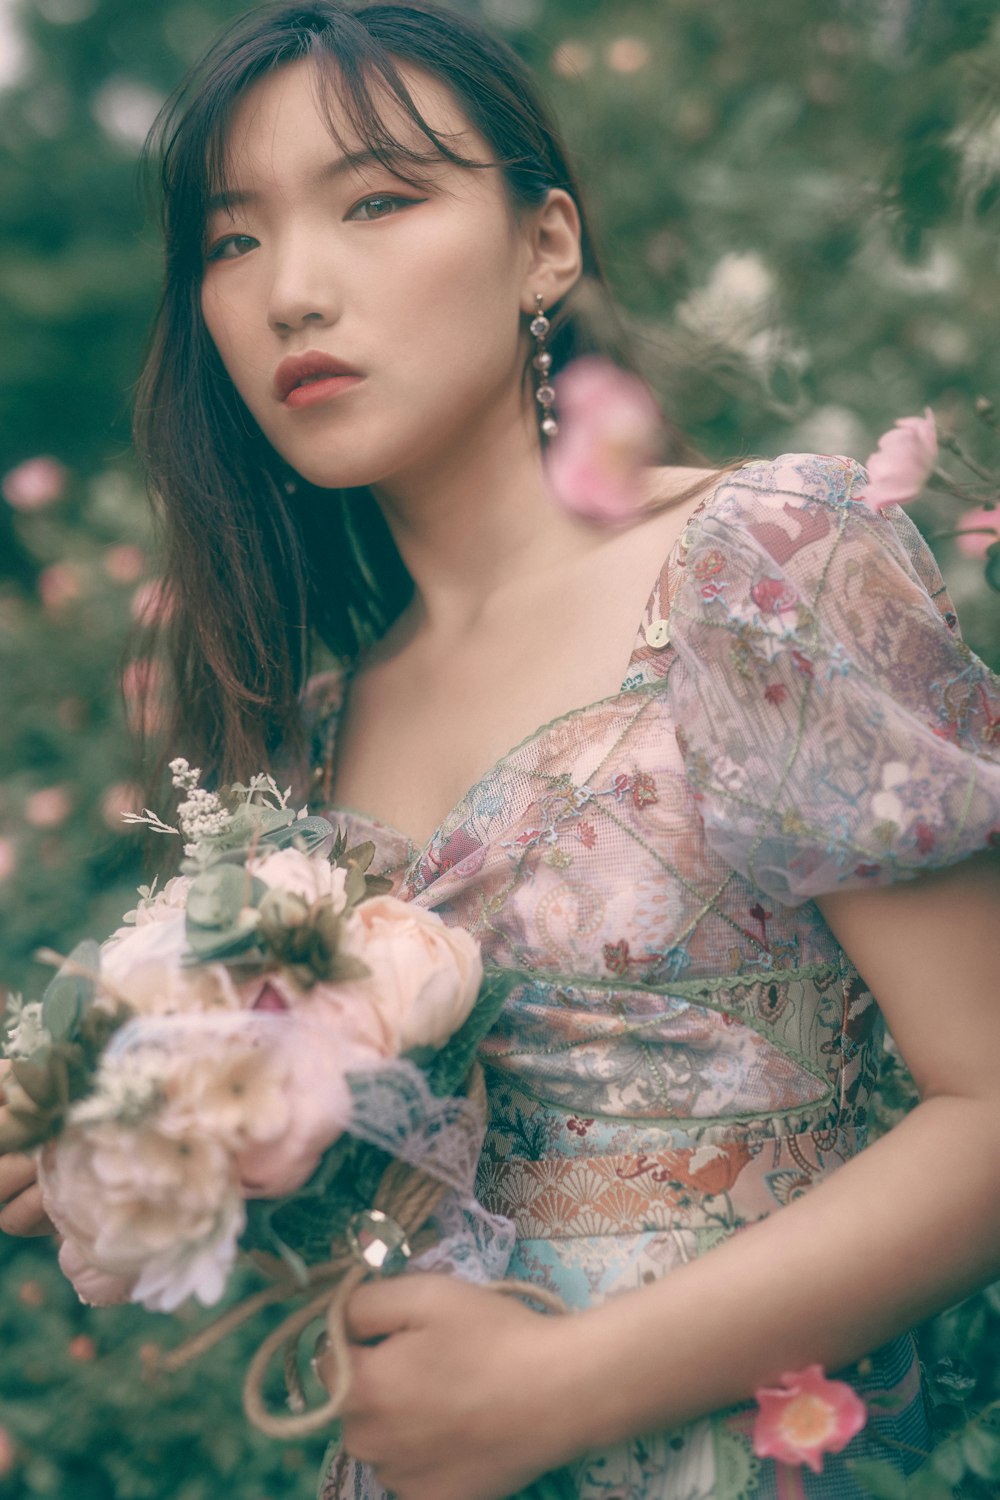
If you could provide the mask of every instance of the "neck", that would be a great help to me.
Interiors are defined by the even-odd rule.
[[[403,560],[415,583],[415,598],[399,628],[445,642],[468,634],[491,609],[600,544],[601,535],[557,508],[547,491],[538,439],[529,424],[533,417],[513,409],[494,415],[487,432],[480,420],[466,439],[452,444],[445,458],[372,487]]]

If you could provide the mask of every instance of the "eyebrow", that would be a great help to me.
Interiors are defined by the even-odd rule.
[[[315,175],[316,183],[329,181],[345,175],[360,167],[374,163],[386,167],[387,163],[370,148],[361,148],[344,154],[321,167]],[[259,201],[262,195],[256,191],[237,188],[219,191],[210,195],[206,202],[206,216],[218,211],[249,205]]]

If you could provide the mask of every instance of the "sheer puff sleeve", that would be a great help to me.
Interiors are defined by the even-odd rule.
[[[897,507],[875,512],[857,499],[868,481],[865,469],[849,458],[787,453],[772,462],[752,462],[723,482],[711,506],[690,523],[680,552],[680,579],[671,606],[671,636],[676,655],[670,686],[681,753],[710,845],[729,863],[775,899],[791,906],[837,888],[883,884],[952,863],[988,847],[1000,847],[1000,681],[964,643],[935,560],[909,517]]]

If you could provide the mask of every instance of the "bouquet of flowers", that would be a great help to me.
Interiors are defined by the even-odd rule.
[[[337,1413],[347,1392],[342,1303],[365,1274],[394,1274],[415,1256],[426,1269],[446,1267],[488,1283],[503,1274],[513,1241],[512,1225],[485,1213],[471,1196],[484,1125],[484,1094],[474,1052],[507,997],[501,976],[484,974],[477,943],[461,929],[386,893],[388,883],[370,874],[374,846],[349,847],[328,821],[295,809],[268,775],[212,793],[199,786],[200,773],[178,758],[170,768],[183,796],[175,829],[149,811],[129,819],[184,838],[182,871],[158,890],[141,887],[139,904],[105,943],[83,942],[63,961],[40,1001],[11,1000],[4,1025],[9,1123],[0,1150],[37,1150],[44,1205],[61,1238],[60,1265],[84,1300],[96,1304],[129,1300],[169,1313],[192,1295],[208,1306],[222,1298],[239,1251],[253,1251],[274,1280],[166,1360],[176,1366],[268,1302],[306,1298],[260,1346],[246,1375],[244,1406],[256,1426],[281,1437],[316,1430]],[[306,1412],[295,1357],[300,1336],[322,1318],[342,1373],[324,1406]],[[292,1414],[276,1415],[264,1405],[261,1384],[271,1358],[283,1348]]]

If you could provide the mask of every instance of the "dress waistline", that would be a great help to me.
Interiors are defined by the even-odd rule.
[[[522,1240],[622,1235],[660,1229],[733,1230],[763,1217],[805,1193],[855,1153],[854,1131],[835,1128],[755,1141],[743,1139],[649,1152],[533,1159],[494,1154],[488,1135],[478,1172],[476,1194],[485,1209],[512,1219]]]

